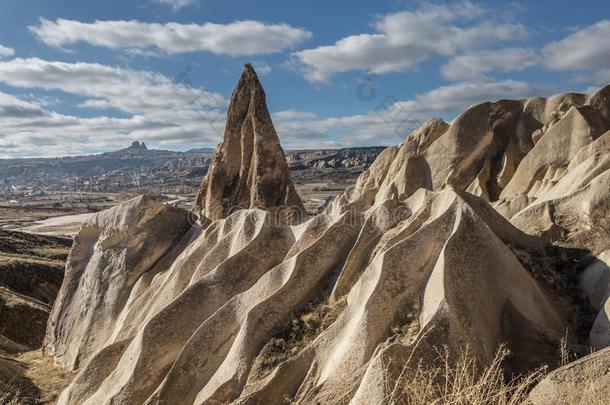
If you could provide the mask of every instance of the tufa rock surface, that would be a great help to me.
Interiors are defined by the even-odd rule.
[[[304,212],[302,204],[290,178],[287,161],[272,122],[266,103],[266,95],[251,64],[247,64],[232,95],[228,111],[223,142],[217,147],[210,167],[202,182],[196,203],[202,215],[211,220],[223,218],[236,210],[250,208],[273,209],[279,207]]]
[[[566,365],[552,372],[536,385],[530,394],[529,399],[533,405],[541,405],[552,404],[557,405],[590,404],[602,403],[603,398],[610,399],[610,347],[589,355]]]
[[[443,345],[454,355],[467,347],[480,365],[489,364],[501,343],[512,352],[505,364],[508,374],[529,372],[544,364],[557,367],[559,345],[569,329],[568,342],[609,346],[608,271],[610,244],[610,167],[607,87],[594,95],[567,94],[546,99],[488,102],[471,107],[450,123],[430,120],[400,145],[386,148],[358,180],[354,191],[337,197],[323,212],[300,224],[272,221],[273,209],[297,198],[287,175],[284,158],[264,104],[264,95],[252,69],[247,67],[232,98],[225,139],[217,153],[214,168],[203,183],[200,208],[212,222],[189,224],[187,213],[146,199],[135,199],[96,215],[80,231],[69,259],[65,278],[48,327],[45,345],[58,363],[79,373],[59,399],[59,404],[241,404],[280,403],[367,404],[388,402],[393,375],[386,367],[389,358],[397,365],[434,359]],[[605,367],[597,374],[601,388],[608,386]]]

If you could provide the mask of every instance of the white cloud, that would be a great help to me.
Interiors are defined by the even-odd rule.
[[[484,76],[488,72],[498,71],[505,72],[522,70],[536,66],[542,61],[537,52],[531,49],[523,48],[504,48],[490,50],[474,51],[457,56],[453,58],[446,64],[441,69],[443,76],[449,79],[454,80],[471,79]]]
[[[47,109],[50,105],[43,98],[27,96],[30,101],[0,92],[0,116],[3,124],[0,128],[0,157],[33,156],[55,156],[80,154],[123,147],[134,140],[144,141],[152,147],[177,146],[183,144],[214,145],[220,141],[224,127],[225,109],[196,109],[187,101],[181,106],[170,100],[171,108],[164,108],[154,103],[150,110],[135,114],[128,118],[102,116],[87,118],[56,113]],[[311,112],[287,110],[271,114],[284,148],[300,148],[339,147],[365,145],[390,145],[402,142],[405,136],[422,122],[430,117],[451,115],[460,112],[475,103],[503,98],[518,99],[549,94],[551,89],[520,81],[495,81],[463,82],[441,87],[417,95],[408,101],[380,95],[373,103],[372,111],[368,113],[334,117],[321,117]],[[88,94],[97,94],[95,83],[91,89],[79,88]],[[128,81],[125,85],[125,95],[131,92]],[[43,88],[40,83],[29,82],[32,87]],[[112,103],[115,97],[109,97],[106,102]],[[5,76],[0,67],[0,79]],[[41,62],[29,61],[33,66]],[[74,77],[79,78],[82,74],[75,73]]]
[[[586,73],[578,73],[573,76],[571,82],[579,84],[589,84],[590,86],[584,89],[584,92],[594,92],[599,90],[599,86],[604,86],[610,83],[610,68],[603,68],[601,69],[597,69],[592,72],[590,71]]]
[[[0,61],[0,82],[14,87],[38,90],[58,90],[83,97],[80,107],[97,109],[114,108],[128,113],[128,118],[119,118],[105,115],[86,117],[62,114],[49,110],[53,106],[44,95],[28,95],[27,99],[0,92],[0,148],[4,155],[18,156],[75,154],[122,147],[134,140],[142,140],[154,146],[189,144],[216,144],[222,137],[226,112],[226,100],[218,94],[189,86],[183,76],[182,83],[177,83],[158,73],[125,69],[97,64],[54,62],[36,58],[24,59],[19,58],[9,61]]]
[[[600,69],[608,68],[610,65],[610,20],[603,20],[591,25],[583,28],[573,33],[558,41],[550,43],[544,47],[543,51],[546,67],[553,70],[567,70]]]
[[[594,82],[600,85],[605,85],[610,83],[610,68],[604,68],[596,71],[594,77]]]
[[[315,119],[316,117],[315,113],[293,110],[285,110],[283,111],[277,112],[273,114],[273,119],[283,120],[287,121],[301,119]]]
[[[200,2],[200,0],[151,0],[154,2],[164,5],[170,6],[176,10],[184,7],[196,4]]]
[[[373,25],[376,32],[369,34],[352,35],[341,39],[334,44],[292,53],[293,62],[302,69],[307,79],[316,82],[325,82],[334,74],[354,70],[363,70],[378,74],[407,71],[414,68],[420,63],[434,56],[450,56],[461,50],[468,50],[495,43],[523,39],[527,36],[527,30],[520,24],[492,21],[490,17],[485,22],[479,18],[484,15],[488,16],[485,10],[466,1],[452,6],[427,5],[417,11],[404,11],[379,18]]]
[[[202,24],[183,24],[172,22],[163,24],[142,22],[133,20],[97,21],[90,23],[64,19],[53,21],[41,19],[40,25],[28,27],[38,38],[48,45],[60,47],[86,41],[91,45],[124,50],[137,53],[156,49],[168,54],[204,51],[235,56],[240,55],[252,55],[273,53],[292,48],[311,37],[311,32],[282,23],[270,24],[251,20],[237,21],[227,24],[206,23]]]
[[[549,70],[566,71],[589,71],[587,75],[582,74],[575,76],[575,82],[594,82],[600,84],[607,83],[609,79],[610,53],[610,20],[603,20],[589,26],[579,29],[560,40],[549,43],[539,51],[528,48],[513,48],[493,49],[468,52],[457,56],[448,61],[442,68],[442,73],[447,79],[456,80],[479,78],[490,72],[504,72],[521,70],[536,66],[543,66]]]
[[[48,110],[35,103],[26,101],[0,91],[0,118],[2,122],[0,129],[0,158],[39,156],[59,156],[89,153],[125,147],[135,140],[144,141],[151,146],[160,147],[167,145],[177,146],[181,144],[203,144],[214,145],[221,139],[224,126],[224,113],[220,115],[212,111],[195,111],[186,109],[164,113],[152,114],[137,114],[125,119],[107,116],[83,117],[61,114]]]
[[[70,63],[44,60],[37,58],[17,58],[9,61],[0,61],[0,82],[16,87],[25,88],[37,88],[47,90],[60,90],[65,92],[88,97],[81,106],[95,108],[116,108],[129,113],[147,113],[163,111],[180,110],[190,105],[189,109],[218,107],[224,105],[225,101],[221,95],[206,90],[196,89],[182,83],[178,83],[158,73],[125,69],[93,63]]]
[[[5,57],[9,57],[14,55],[15,52],[13,48],[7,47],[4,46],[0,44],[0,59]]]
[[[264,76],[269,74],[273,71],[271,67],[267,62],[263,61],[253,61],[252,64],[258,76]]]
[[[425,112],[430,111],[434,112],[461,111],[474,104],[486,101],[494,101],[500,99],[523,99],[535,96],[544,96],[550,94],[552,89],[546,86],[520,81],[512,80],[504,80],[500,81],[464,82],[439,87],[430,91],[417,95],[414,101],[403,102],[403,107],[412,109],[416,111]]]
[[[39,104],[25,101],[8,94],[0,92],[0,116],[3,120],[17,118],[33,118],[41,116],[43,114],[42,109]],[[6,124],[5,120],[4,124]]]
[[[319,145],[328,146],[391,145],[400,143],[414,129],[426,119],[458,113],[477,103],[502,99],[522,99],[535,96],[544,96],[552,93],[550,88],[520,81],[506,80],[502,81],[488,81],[464,82],[440,87],[417,95],[411,100],[398,100],[391,96],[379,97],[373,110],[368,113],[341,117],[321,118],[312,113],[289,110],[273,114],[274,121],[283,143],[288,148],[296,148],[315,147]]]

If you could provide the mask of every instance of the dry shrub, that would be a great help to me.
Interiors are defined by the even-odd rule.
[[[276,336],[269,341],[261,350],[253,368],[258,378],[262,378],[272,372],[278,365],[296,355],[308,345],[327,328],[334,322],[346,305],[344,299],[331,305],[324,302],[311,302],[306,305],[301,312],[295,314],[286,327]]]
[[[565,379],[562,383],[563,387],[561,391],[565,393],[565,402],[571,404],[604,405],[608,404],[608,399],[604,397],[606,394],[600,382],[600,371],[595,365],[595,361],[592,360],[584,362],[578,372],[578,377],[576,380],[572,379]],[[565,366],[579,359],[579,356],[570,347],[567,342],[567,330],[566,335],[561,341],[559,352],[560,354],[560,366]],[[589,353],[593,355],[593,350]]]
[[[25,405],[25,403],[17,396],[7,393],[0,393],[0,404],[7,405]]]
[[[504,347],[500,347],[494,358],[488,366],[481,368],[466,348],[456,359],[451,356],[449,350],[445,347],[439,351],[438,360],[432,365],[424,365],[421,361],[412,367],[410,357],[406,362],[397,378],[391,378],[388,371],[385,378],[387,398],[387,404],[427,404],[460,405],[464,404],[475,405],[511,405],[527,403],[527,394],[534,384],[544,376],[545,368],[533,372],[528,375],[512,379],[507,379],[503,371],[502,364],[510,352]]]
[[[5,405],[38,405],[37,399],[30,397],[23,392],[22,389],[16,381],[16,379],[12,379],[12,380],[5,383],[0,382],[0,404]]]
[[[563,367],[570,363],[579,357],[573,352],[568,344],[568,330],[566,330],[565,336],[561,339],[559,349],[559,365]]]

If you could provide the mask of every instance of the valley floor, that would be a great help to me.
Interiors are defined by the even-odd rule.
[[[40,349],[22,353],[16,357],[9,360],[15,363],[23,372],[22,376],[13,380],[7,384],[0,387],[0,403],[9,405],[26,404],[34,404],[38,405],[55,404],[59,396],[65,387],[67,387],[73,378],[74,374],[53,365],[53,359],[49,356],[45,356]]]

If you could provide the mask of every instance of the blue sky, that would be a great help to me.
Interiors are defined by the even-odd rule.
[[[255,1],[169,0],[98,1],[0,0],[0,157],[55,156],[100,152],[123,147],[135,140],[145,141],[149,147],[182,150],[203,146],[214,146],[221,140],[227,103],[245,62],[253,62],[264,85],[278,134],[285,148],[328,147],[397,144],[424,119],[440,116],[448,120],[473,103],[502,98],[522,98],[571,91],[585,92],[610,82],[610,1],[559,1],[517,2],[495,1],[426,2],[422,1]]]

